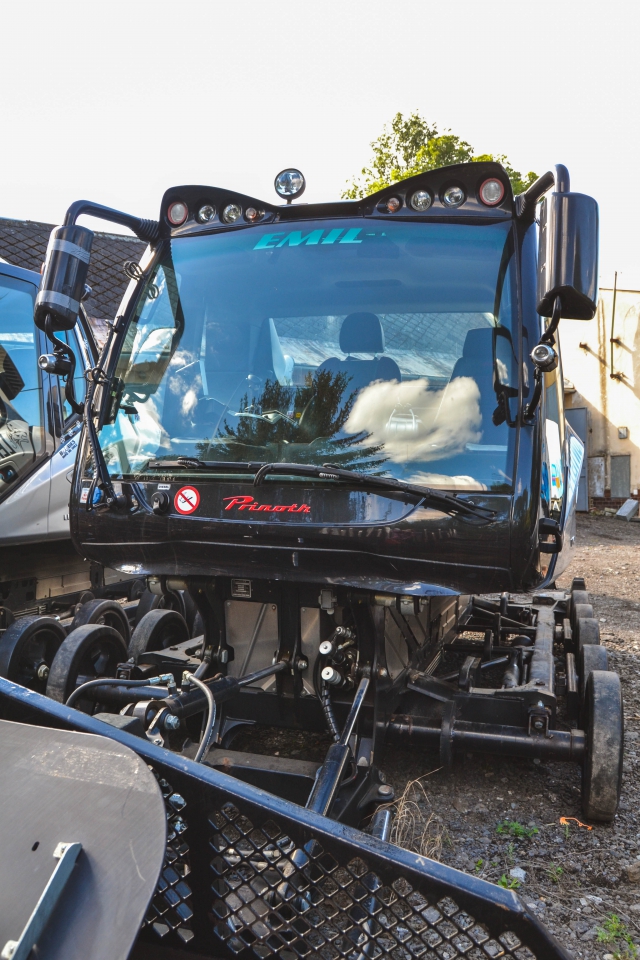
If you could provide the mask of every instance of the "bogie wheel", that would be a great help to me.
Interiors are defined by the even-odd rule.
[[[617,673],[595,670],[588,677],[585,698],[586,740],[582,779],[582,801],[584,814],[589,819],[607,822],[613,820],[619,803],[622,775],[624,732],[623,705],[620,679]]]
[[[582,648],[588,645],[600,645],[600,631],[598,621],[594,618],[581,618],[577,620],[574,635],[575,645],[578,656],[578,660],[580,660]]]
[[[576,589],[571,591],[572,606],[581,603],[590,603],[589,592],[585,589]]]
[[[594,611],[591,604],[580,603],[573,606],[571,624],[574,631],[577,627],[578,621],[580,619],[594,619]]]
[[[181,593],[173,591],[168,592],[162,595],[157,595],[146,589],[139,600],[135,616],[135,626],[137,626],[145,615],[153,610],[160,609],[169,609],[174,610],[180,614],[185,620],[185,604]]]
[[[40,693],[45,693],[50,668],[59,648],[65,639],[66,634],[64,629],[57,620],[51,617],[34,615],[20,618],[9,626],[4,632],[0,640],[0,676]]]
[[[72,631],[81,626],[88,624],[104,624],[111,627],[121,634],[127,645],[130,639],[130,628],[127,616],[121,605],[115,601],[107,599],[94,599],[82,605],[76,613],[71,627]]]
[[[579,679],[579,692],[581,716],[584,723],[585,711],[584,707],[585,703],[587,683],[590,673],[595,670],[604,671],[608,671],[609,669],[607,650],[602,645],[589,644],[582,647],[578,663]]]
[[[117,665],[127,660],[127,647],[121,634],[112,627],[105,624],[86,624],[73,630],[58,650],[51,666],[46,691],[47,696],[64,704],[75,688],[86,682],[103,677],[115,677]],[[90,713],[95,705],[90,700],[80,700],[74,704],[76,708]]]
[[[128,651],[128,657],[134,659],[136,663],[141,655],[147,651],[160,650],[188,641],[190,637],[188,625],[182,616],[174,610],[157,609],[151,611],[145,615],[136,627],[131,638]]]

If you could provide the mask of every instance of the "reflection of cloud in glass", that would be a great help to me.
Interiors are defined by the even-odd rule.
[[[359,393],[345,427],[346,433],[368,432],[372,443],[384,444],[384,455],[394,462],[426,462],[451,457],[464,452],[467,443],[478,442],[482,435],[479,401],[480,393],[475,380],[469,377],[457,377],[441,390],[429,391],[427,379],[422,378],[401,383],[381,381],[369,385]]]
[[[404,478],[409,482],[420,486],[440,488],[445,488],[449,490],[462,491],[483,491],[488,489],[487,485],[475,480],[472,476],[460,475],[452,476],[424,471],[418,471]]]

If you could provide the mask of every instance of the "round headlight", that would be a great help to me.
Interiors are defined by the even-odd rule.
[[[298,170],[294,168],[289,168],[280,172],[276,177],[274,181],[274,188],[279,196],[290,201],[293,197],[300,196],[304,191],[306,186],[306,182],[302,173]]]
[[[176,201],[170,205],[167,212],[167,216],[171,224],[177,226],[182,224],[187,219],[188,213],[187,205],[181,201]]]
[[[443,203],[449,207],[456,207],[462,204],[465,200],[465,194],[462,188],[458,186],[451,186],[444,191],[443,198]]]
[[[208,204],[204,204],[198,211],[197,217],[198,221],[202,223],[206,223],[211,221],[215,218],[216,210],[215,206]]]
[[[232,203],[226,206],[223,211],[222,218],[225,223],[233,223],[237,221],[242,214],[242,209],[238,204]]]
[[[479,191],[482,202],[486,205],[492,206],[500,203],[504,196],[505,192],[504,186],[500,180],[496,179],[487,179],[481,186]]]
[[[431,194],[425,190],[417,190],[412,196],[410,200],[410,205],[412,209],[418,212],[424,212],[431,206],[432,202]]]
[[[400,198],[396,197],[391,197],[387,202],[386,206],[389,213],[394,213],[398,211],[402,206],[402,202]]]
[[[263,212],[253,207],[248,207],[245,212],[245,217],[248,221],[253,222],[257,221],[263,216]]]

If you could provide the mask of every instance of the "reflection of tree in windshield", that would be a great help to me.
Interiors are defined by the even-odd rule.
[[[344,373],[333,374],[329,371],[319,371],[307,374],[304,386],[288,386],[271,379],[267,380],[261,394],[250,401],[247,393],[241,400],[237,414],[238,422],[232,425],[225,419],[221,439],[246,446],[274,449],[279,446],[280,455],[285,455],[288,447],[292,447],[290,460],[317,462],[319,452],[330,461],[355,468],[359,465],[369,471],[384,464],[386,458],[379,455],[383,444],[365,445],[371,434],[364,430],[346,437],[343,432],[357,395],[355,390],[345,397],[350,377]],[[215,450],[207,443],[196,445],[202,458]]]

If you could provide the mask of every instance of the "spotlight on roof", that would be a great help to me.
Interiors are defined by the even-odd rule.
[[[280,197],[285,198],[287,203],[291,203],[294,197],[300,197],[305,190],[306,184],[304,176],[299,170],[292,168],[288,168],[280,172],[276,177],[274,181],[274,187],[277,193]]]

